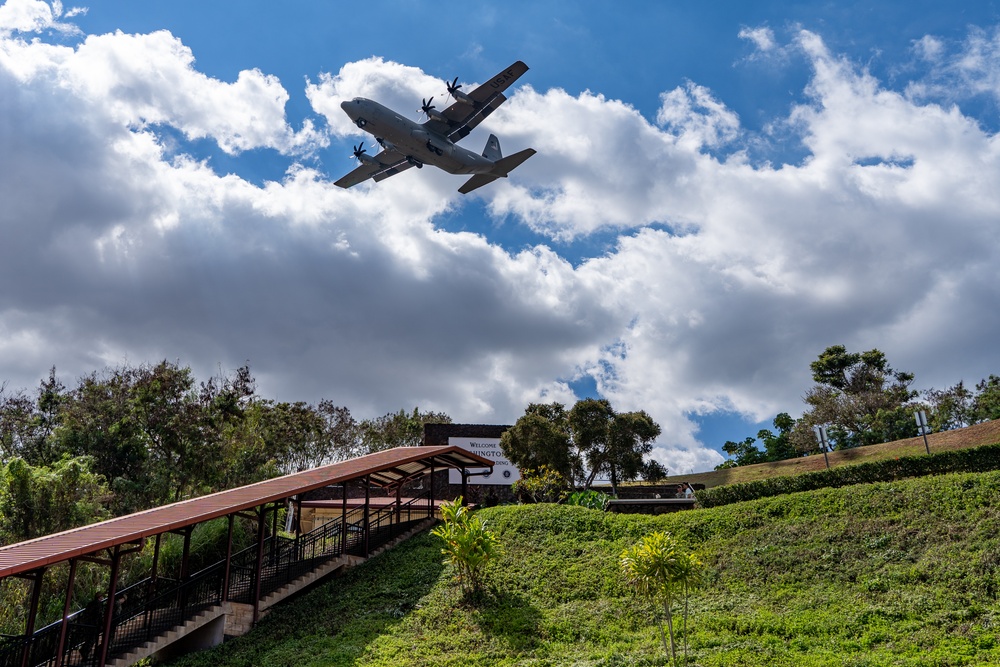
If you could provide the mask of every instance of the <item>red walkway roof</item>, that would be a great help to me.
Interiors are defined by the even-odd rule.
[[[431,469],[493,467],[492,461],[456,446],[422,446],[397,448],[276,478],[253,484],[167,505],[0,548],[0,579],[119,545],[125,544],[279,500],[322,487],[370,476],[372,483],[382,486],[392,486],[426,473]]]

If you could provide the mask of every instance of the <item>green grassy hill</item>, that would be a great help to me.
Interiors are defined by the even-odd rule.
[[[680,483],[704,484],[708,488],[728,484],[747,482],[778,476],[796,475],[826,469],[826,460],[822,454],[818,454],[774,462],[757,464],[708,472],[669,476],[663,482],[667,484]],[[922,436],[828,453],[830,468],[874,461],[925,454],[925,446]],[[928,445],[932,453],[962,449],[1000,443],[1000,420],[994,420],[964,428],[930,434],[928,438]]]
[[[490,590],[476,602],[463,599],[431,536],[422,535],[275,610],[251,634],[174,664],[192,666],[291,665],[666,665],[644,603],[633,598],[619,580],[617,558],[620,551],[651,530],[666,529],[700,553],[708,568],[708,584],[693,598],[691,634],[692,665],[794,665],[863,666],[1000,664],[997,629],[1000,622],[1000,473],[951,475],[818,491],[656,517],[607,514],[575,507],[537,505],[492,508],[481,512],[502,539],[503,553],[489,571]]]

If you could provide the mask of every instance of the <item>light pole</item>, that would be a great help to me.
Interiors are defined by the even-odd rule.
[[[815,425],[813,429],[824,455],[827,469],[830,468],[827,452],[829,448],[827,430],[825,426],[819,425]]]
[[[929,428],[925,411],[921,409],[916,411],[914,414],[918,429],[923,438],[927,454],[930,455],[930,453],[927,435],[931,429]]]

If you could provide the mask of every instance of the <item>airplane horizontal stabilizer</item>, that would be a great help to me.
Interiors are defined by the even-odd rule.
[[[536,153],[534,149],[529,148],[497,161],[491,173],[501,177],[506,177],[510,172]]]
[[[490,183],[495,180],[507,177],[510,172],[537,152],[533,149],[529,148],[499,160],[495,164],[491,172],[484,174],[478,174],[469,179],[459,190],[460,193],[465,194]]]
[[[466,194],[472,191],[490,183],[499,178],[499,177],[492,174],[477,174],[470,178],[459,190],[459,193]]]

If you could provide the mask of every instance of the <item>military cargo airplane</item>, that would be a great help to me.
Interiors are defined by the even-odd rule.
[[[503,158],[497,137],[491,134],[481,156],[455,144],[467,135],[507,99],[502,93],[529,68],[523,62],[518,61],[469,93],[462,91],[457,77],[446,87],[454,102],[441,112],[432,104],[433,98],[422,100],[421,109],[428,119],[422,123],[417,123],[374,101],[360,97],[342,103],[341,107],[358,127],[374,136],[382,151],[373,156],[368,155],[363,142],[354,148],[354,156],[361,164],[334,184],[347,188],[371,178],[378,182],[412,167],[422,168],[426,163],[453,174],[473,174],[458,191],[466,194],[499,178],[503,178],[535,153],[534,149],[527,149]]]

